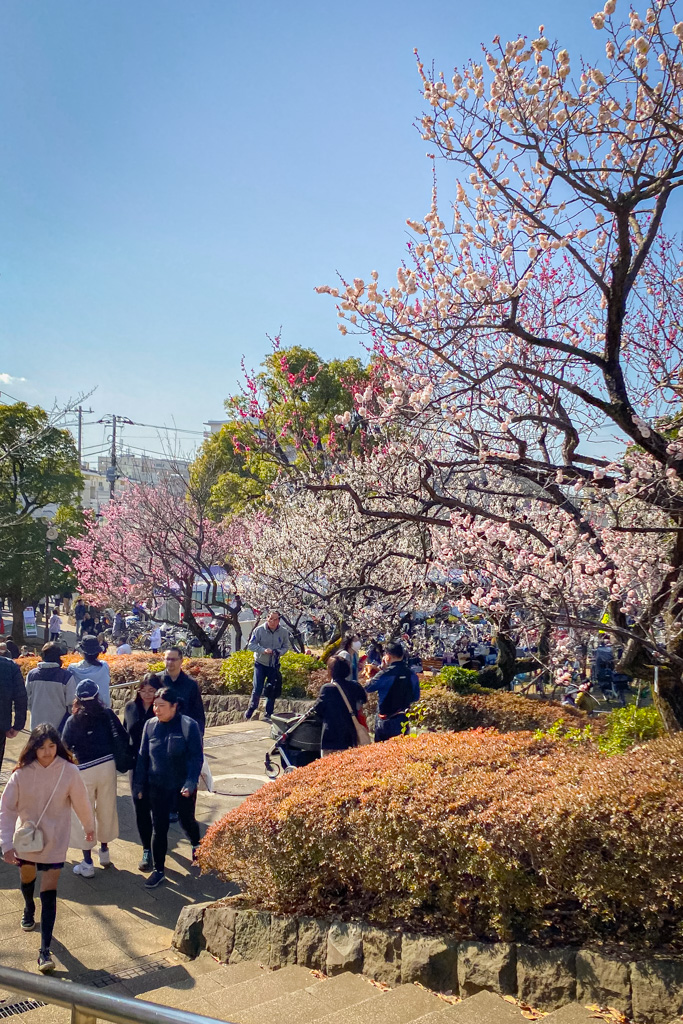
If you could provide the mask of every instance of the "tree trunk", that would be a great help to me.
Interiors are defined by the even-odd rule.
[[[27,606],[25,599],[21,595],[9,594],[12,604],[12,629],[11,636],[15,643],[20,647],[25,644],[24,629],[24,610]],[[47,622],[47,608],[45,621]]]

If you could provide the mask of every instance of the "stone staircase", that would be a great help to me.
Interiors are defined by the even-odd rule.
[[[301,966],[287,966],[274,971],[249,961],[231,965],[220,964],[204,952],[194,961],[177,961],[164,970],[127,979],[103,990],[201,1014],[235,1024],[414,1024],[522,1024],[529,1019],[516,1004],[485,990],[454,1004],[417,985],[401,985],[392,989],[381,987],[356,974],[347,972],[328,978]],[[542,1017],[547,1024],[583,1024],[596,1015],[578,1004],[571,1004]],[[22,1015],[25,1024],[66,1024],[69,1018],[68,1011],[46,1005]]]

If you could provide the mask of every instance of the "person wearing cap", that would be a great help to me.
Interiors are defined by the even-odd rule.
[[[108,664],[99,660],[102,653],[101,647],[96,637],[91,635],[84,635],[76,648],[83,653],[83,660],[68,667],[77,684],[86,679],[91,680],[96,683],[102,704],[107,708],[111,707],[110,690],[110,672]]]
[[[95,838],[88,840],[78,822],[73,822],[70,847],[82,849],[83,860],[74,867],[74,873],[86,878],[94,877],[92,850],[98,839],[100,844],[98,853],[101,866],[106,869],[111,863],[108,844],[119,836],[119,827],[116,798],[117,794],[115,752],[118,746],[125,748],[128,742],[127,735],[115,713],[104,705],[100,697],[97,683],[87,678],[78,684],[72,712],[65,725],[62,736],[65,745],[73,754],[86,787],[96,822]]]

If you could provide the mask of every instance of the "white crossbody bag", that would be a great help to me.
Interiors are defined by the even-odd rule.
[[[369,732],[359,721],[350,704],[343,690],[339,684],[334,682],[342,697],[348,711],[352,718],[356,733],[357,741],[357,746],[366,745],[370,744],[371,740]]]
[[[58,780],[37,822],[27,821],[15,829],[13,837],[13,848],[18,855],[40,853],[45,846],[43,833],[39,826],[62,780],[67,765],[64,765]]]

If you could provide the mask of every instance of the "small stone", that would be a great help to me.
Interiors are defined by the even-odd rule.
[[[176,924],[171,945],[181,953],[192,958],[196,957],[204,947],[205,943],[203,931],[204,914],[207,907],[211,906],[210,902],[191,904],[182,908]]]
[[[271,921],[270,914],[249,910],[241,910],[236,912],[233,948],[228,961],[232,964],[244,961],[254,961],[268,966],[270,959],[270,933]]]
[[[385,984],[392,986],[399,984],[401,979],[401,956],[402,938],[400,933],[365,925],[362,930],[363,952],[363,975]]]
[[[458,945],[455,939],[447,935],[433,936],[426,936],[415,934],[403,934],[401,957],[401,984],[408,984],[418,982],[433,990],[441,992],[458,992],[457,970]]]
[[[460,943],[458,951],[458,980],[461,996],[473,995],[482,990],[489,990],[502,995],[516,995],[516,947],[511,943],[486,943],[473,941]]]
[[[577,1002],[583,1005],[587,1004],[613,1007],[630,1019],[632,1015],[632,1007],[629,968],[628,964],[595,951],[584,949],[578,951],[576,958]]]
[[[297,939],[298,931],[297,918],[290,916],[279,917],[272,915],[271,920],[270,957],[270,966],[276,967],[297,964]]]
[[[637,1022],[647,1022],[647,1024],[667,1024],[683,1012],[683,960],[663,957],[654,957],[647,960],[635,962],[630,965],[633,1012],[633,1019]]]
[[[362,928],[359,924],[343,922],[332,922],[327,934],[327,963],[326,970],[328,975],[338,974],[344,972],[361,973],[363,968],[363,943]]]
[[[205,946],[208,952],[223,962],[227,962],[232,951],[234,942],[236,909],[218,903],[207,905],[204,915],[203,927]]]
[[[328,923],[315,918],[301,917],[298,921],[297,948],[297,963],[302,966],[321,970],[325,969],[327,957],[327,937]]]
[[[576,952],[571,949],[543,949],[517,944],[517,995],[521,1001],[536,1008],[547,1011],[558,1009],[564,1005],[576,1001]]]

